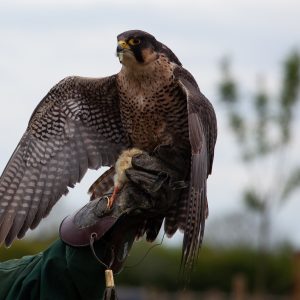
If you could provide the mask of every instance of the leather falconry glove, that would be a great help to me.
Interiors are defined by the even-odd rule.
[[[109,191],[101,197],[91,201],[74,214],[65,218],[61,224],[60,229],[60,237],[67,245],[78,247],[91,245],[98,240],[105,241],[106,248],[105,255],[101,259],[104,265],[116,273],[120,271],[135,239],[146,234],[147,240],[152,241],[157,237],[159,231],[163,220],[171,204],[178,199],[182,190],[188,187],[183,179],[187,176],[181,172],[187,167],[185,156],[180,153],[173,151],[169,146],[161,146],[151,155],[145,152],[137,155],[132,158],[132,168],[126,170],[126,174],[129,180],[119,192],[112,208],[108,209],[107,203],[112,191]]]

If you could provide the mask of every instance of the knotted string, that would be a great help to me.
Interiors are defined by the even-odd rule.
[[[105,273],[105,277],[106,287],[103,296],[103,300],[118,300],[117,296],[114,283],[114,277],[113,272],[111,269],[112,264],[114,261],[115,256],[114,249],[110,247],[111,251],[111,260],[109,264],[110,265],[108,265],[101,260],[97,255],[95,251],[94,246],[95,239],[97,235],[94,231],[90,236],[90,247],[93,254],[97,261],[101,264],[106,268]]]

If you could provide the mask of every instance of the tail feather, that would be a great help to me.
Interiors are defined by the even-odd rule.
[[[156,239],[162,225],[163,219],[165,218],[161,217],[156,217],[158,218],[152,219],[147,220],[146,229],[146,239],[148,242],[152,242]]]
[[[183,247],[181,263],[181,270],[184,277],[188,279],[190,273],[198,256],[199,249],[202,243],[204,233],[207,210],[206,187],[207,162],[205,155],[205,149],[202,149],[201,153],[192,155],[192,161],[190,185],[185,226],[184,230]]]
[[[186,219],[187,212],[188,190],[184,190],[181,194],[178,200],[179,201],[174,201],[167,215],[166,215],[164,227],[166,233],[168,237],[172,237],[178,229],[184,232]]]

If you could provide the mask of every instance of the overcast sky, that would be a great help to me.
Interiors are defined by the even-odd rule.
[[[208,183],[210,214],[208,222],[213,222],[215,217],[241,209],[240,191],[247,182],[247,175],[240,165],[234,141],[227,128],[222,106],[218,103],[216,89],[219,78],[219,61],[226,54],[232,58],[234,72],[238,77],[246,94],[250,93],[257,83],[257,76],[265,75],[266,85],[271,92],[278,89],[280,70],[282,61],[291,50],[300,48],[299,22],[300,10],[299,1],[285,0],[270,1],[247,0],[173,1],[109,1],[77,0],[0,0],[0,134],[1,138],[0,151],[0,169],[3,169],[24,131],[30,116],[35,107],[52,86],[67,75],[105,76],[118,72],[120,65],[115,55],[116,35],[129,29],[140,29],[150,32],[174,51],[187,69],[193,73],[202,91],[211,101],[215,107],[219,123],[219,136],[216,151],[214,169]],[[274,221],[274,229],[276,233],[292,239],[294,243],[300,247],[300,202],[296,196],[281,209]],[[100,173],[92,171],[54,210],[48,219],[51,224],[57,223],[54,214],[59,218],[78,207],[87,201],[86,191],[89,185]],[[299,153],[299,144],[295,143],[293,153]]]

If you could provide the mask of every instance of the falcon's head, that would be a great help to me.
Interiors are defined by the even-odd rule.
[[[148,33],[140,30],[132,30],[121,33],[117,37],[118,44],[117,49],[117,55],[121,63],[126,66],[135,65],[146,65],[154,61],[158,58],[160,53],[164,53],[171,61],[179,65],[181,65],[180,61],[170,49],[155,39],[155,37]]]

